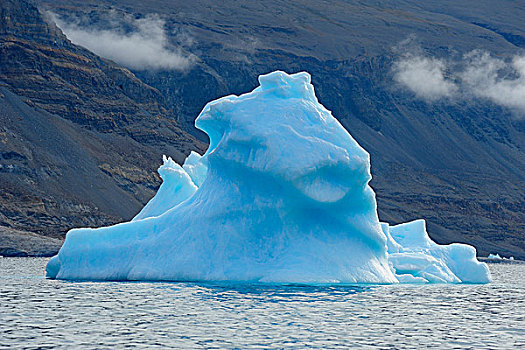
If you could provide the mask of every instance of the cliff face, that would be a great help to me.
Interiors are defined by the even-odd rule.
[[[2,0],[0,7],[0,225],[59,237],[71,227],[110,224],[132,217],[153,194],[160,181],[155,172],[163,154],[170,155],[179,161],[192,150],[203,151],[204,145],[180,129],[157,90],[143,83],[130,71],[70,43],[57,27],[47,21],[32,1]]]
[[[254,89],[258,75],[279,69],[292,73],[303,70],[310,72],[320,100],[342,123],[371,155],[373,176],[372,185],[378,194],[378,209],[382,221],[401,222],[421,218],[428,219],[430,236],[439,243],[458,241],[475,245],[483,256],[493,251],[525,258],[525,152],[525,119],[515,118],[509,110],[484,100],[470,98],[428,103],[395,85],[392,75],[393,62],[399,58],[392,48],[408,37],[415,36],[430,56],[461,59],[462,55],[481,48],[501,57],[512,57],[523,47],[525,11],[512,3],[483,0],[442,1],[414,0],[399,2],[377,1],[372,3],[359,1],[259,1],[241,4],[236,1],[123,0],[118,2],[103,0],[41,0],[40,4],[67,18],[82,18],[85,25],[91,28],[103,27],[109,12],[144,16],[150,13],[160,14],[166,23],[166,31],[173,43],[179,42],[178,33],[186,33],[192,40],[187,50],[199,57],[189,71],[134,71],[141,80],[158,89],[172,109],[181,111],[181,123],[191,133],[194,118],[208,100],[233,93],[238,94]]]
[[[128,70],[95,55],[85,49],[72,44],[53,23],[49,22],[31,1],[7,0],[0,4],[1,21],[0,26],[0,80],[4,81],[13,92],[28,99],[33,106],[70,120],[77,124],[86,126],[90,129],[105,132],[114,132],[131,137],[141,142],[162,144],[164,142],[176,141],[177,145],[193,145],[193,139],[181,131],[179,127],[172,121],[159,92],[138,79]]]

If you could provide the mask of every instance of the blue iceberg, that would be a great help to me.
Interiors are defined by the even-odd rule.
[[[474,247],[460,244],[441,246],[429,240],[423,220],[395,226],[379,222],[375,194],[369,184],[371,177],[369,155],[316,98],[309,74],[304,72],[291,75],[278,71],[259,77],[260,86],[248,94],[226,96],[207,104],[196,120],[195,126],[209,135],[211,145],[203,156],[192,152],[181,167],[168,157],[159,169],[163,182],[156,195],[132,221],[98,229],[72,229],[59,253],[49,261],[45,272],[49,278],[84,280],[201,280],[288,283],[395,283],[399,282],[482,283],[491,281],[487,265],[477,262]]]

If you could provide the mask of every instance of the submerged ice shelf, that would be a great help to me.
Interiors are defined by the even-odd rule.
[[[486,265],[477,261],[474,248],[465,244],[437,245],[428,237],[423,219],[395,226],[379,222],[375,194],[368,184],[371,178],[369,155],[316,98],[309,74],[304,72],[291,75],[279,71],[258,77],[260,86],[251,92],[240,96],[231,95],[208,103],[196,120],[196,126],[210,136],[210,145],[203,157],[192,152],[182,167],[167,157],[159,170],[163,182],[156,195],[131,222],[95,229],[75,229],[70,231],[59,254],[49,261],[46,271],[49,278],[95,280],[217,280],[263,282],[332,283],[461,283],[485,283],[490,281],[490,274]]]

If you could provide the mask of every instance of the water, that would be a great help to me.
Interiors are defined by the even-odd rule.
[[[47,280],[42,275],[47,259],[25,258],[0,258],[0,348],[77,348],[90,349],[131,347],[136,348],[287,348],[296,349],[313,348],[448,349],[525,349],[525,264],[490,264],[494,282],[488,285],[386,285],[364,286],[278,286],[193,283],[71,282]]]

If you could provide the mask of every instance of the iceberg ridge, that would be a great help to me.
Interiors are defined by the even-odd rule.
[[[317,99],[308,73],[303,72],[291,75],[278,71],[259,77],[260,86],[248,94],[226,96],[207,104],[196,120],[196,126],[210,136],[210,146],[204,155],[190,154],[182,167],[166,156],[159,170],[163,182],[157,193],[132,221],[98,229],[75,229],[70,231],[59,254],[49,261],[46,274],[49,278],[96,280],[216,280],[263,282],[332,283],[395,283],[399,282],[482,283],[491,281],[487,265],[477,262],[474,247],[460,244],[441,246],[429,240],[423,220],[394,226],[379,222],[374,191],[368,184],[371,178],[369,155]]]

